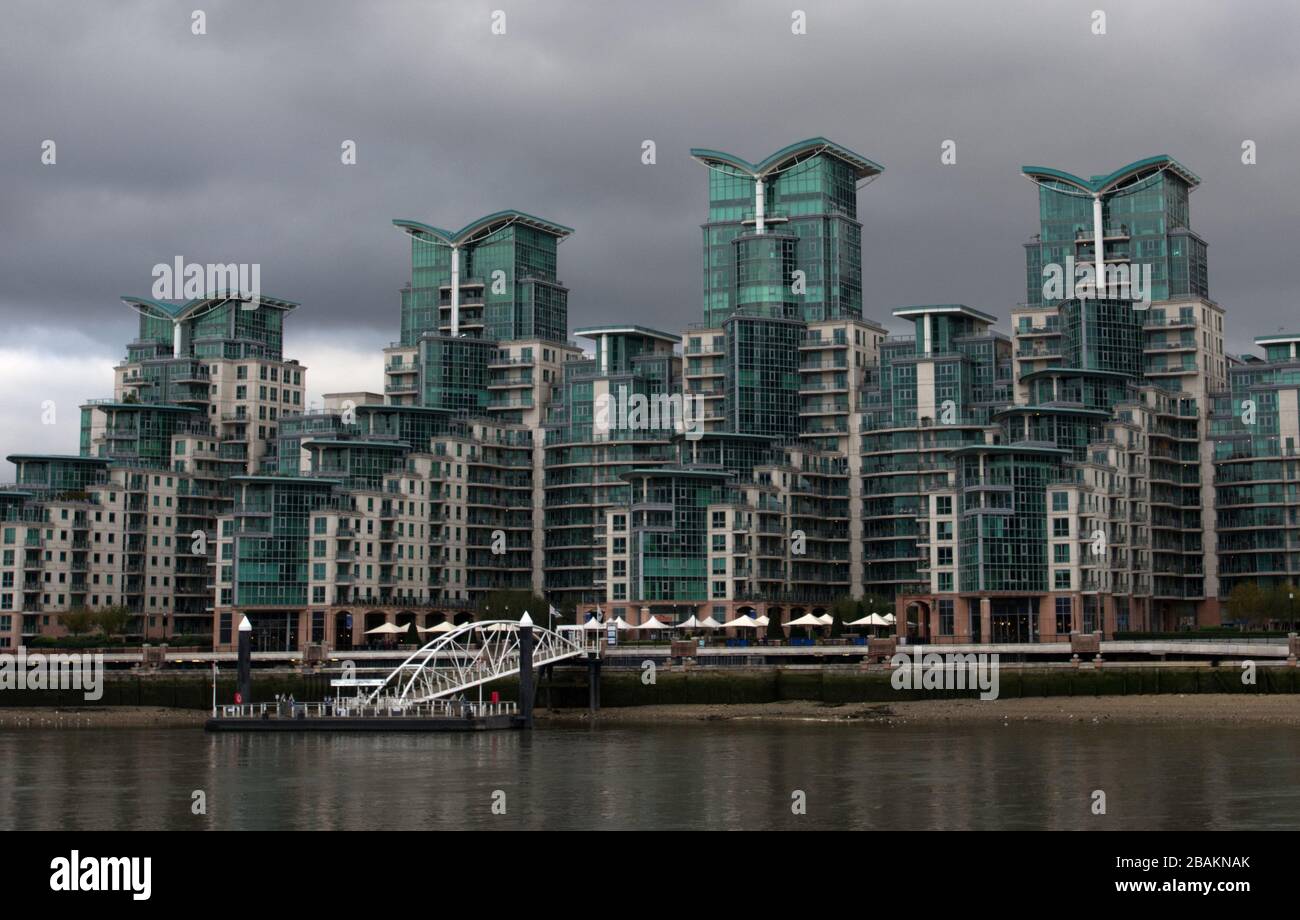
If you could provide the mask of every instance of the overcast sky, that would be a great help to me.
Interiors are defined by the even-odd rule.
[[[389,221],[406,216],[453,229],[496,209],[517,208],[577,229],[560,249],[560,278],[570,289],[570,326],[629,320],[674,331],[701,318],[700,224],[706,216],[707,174],[686,152],[703,145],[757,160],[792,141],[821,134],[884,165],[886,173],[860,191],[866,315],[894,326],[889,311],[907,303],[962,302],[1002,317],[1024,296],[1023,242],[1036,230],[1036,193],[1018,171],[1026,163],[1097,175],[1152,154],[1172,154],[1204,181],[1192,198],[1192,225],[1209,243],[1211,294],[1228,309],[1230,350],[1246,349],[1254,335],[1300,325],[1293,283],[1300,190],[1293,168],[1300,145],[1300,81],[1294,59],[1300,3],[1130,0],[848,3],[805,0],[566,2],[559,0],[242,2],[7,2],[0,37],[0,387],[0,452],[77,452],[78,403],[111,393],[111,370],[135,332],[134,316],[118,297],[149,294],[153,264],[175,260],[260,263],[263,292],[302,303],[286,327],[286,354],[308,365],[309,394],[382,385],[380,348],[398,336],[400,287],[409,278],[409,245]],[[1240,163],[1245,138],[1258,144],[1258,165]],[[793,9],[806,11],[807,35],[791,34]],[[1092,34],[1092,9],[1107,11],[1105,36]],[[941,143],[956,141],[957,164],[940,164]],[[357,165],[341,164],[340,144],[357,143]],[[191,34],[194,7],[206,12],[206,35]],[[57,164],[41,165],[41,144],[56,141]],[[56,402],[56,425],[40,424],[44,400]],[[657,144],[657,164],[640,162],[645,139]],[[505,35],[492,35],[492,13],[505,11]]]

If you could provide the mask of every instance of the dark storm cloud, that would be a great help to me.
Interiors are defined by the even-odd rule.
[[[454,228],[493,210],[514,206],[577,228],[561,250],[561,278],[571,289],[570,325],[629,319],[674,330],[700,317],[700,224],[705,215],[706,171],[686,156],[690,146],[715,146],[755,160],[796,139],[821,133],[885,165],[886,173],[860,194],[867,313],[882,320],[898,304],[962,301],[1002,316],[1024,295],[1022,242],[1035,230],[1036,196],[1017,168],[1029,162],[1092,175],[1154,153],[1173,154],[1205,181],[1192,200],[1193,226],[1210,242],[1211,291],[1229,310],[1233,348],[1285,322],[1294,302],[1288,281],[1300,197],[1290,168],[1300,141],[1293,41],[1300,18],[1292,2],[1008,3],[650,2],[240,2],[7,4],[0,72],[0,306],[7,327],[37,324],[74,329],[115,345],[131,336],[131,317],[117,295],[148,292],[152,264],[173,259],[261,262],[264,291],[303,302],[287,340],[308,331],[349,343],[381,343],[397,336],[397,290],[408,277],[407,246],[388,221],[402,215]],[[1259,166],[1240,165],[1240,144],[1246,137],[1259,143]],[[1108,9],[1108,35],[1090,33],[1090,11]],[[58,166],[39,165],[40,142],[58,143]],[[807,11],[808,35],[790,34],[791,8]],[[344,138],[358,142],[358,166],[339,163]],[[940,166],[940,143],[957,141],[957,166]],[[205,10],[208,35],[191,35],[189,11]],[[639,162],[643,139],[657,142],[658,165]],[[507,13],[507,35],[490,34],[491,10]]]

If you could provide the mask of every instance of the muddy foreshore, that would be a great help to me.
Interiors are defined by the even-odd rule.
[[[754,722],[819,722],[900,725],[983,724],[1022,722],[1069,724],[1241,724],[1300,725],[1300,696],[1285,694],[1172,694],[1164,695],[1028,698],[990,700],[928,700],[893,703],[830,703],[799,701],[752,704],[657,705],[601,709],[594,717],[585,709],[547,710],[539,706],[534,715],[540,725]],[[0,707],[0,729],[133,728],[200,728],[209,715],[208,711],[159,707]]]
[[[1025,722],[1068,724],[1144,723],[1215,724],[1267,724],[1300,726],[1300,697],[1291,695],[1193,694],[999,699],[995,701],[966,700],[929,700],[894,703],[828,703],[805,701],[726,705],[675,705],[605,708],[593,716],[585,710],[536,711],[538,722],[554,724],[612,724],[761,721],[828,722],[909,725],[978,724]]]
[[[210,715],[209,711],[160,707],[103,706],[99,707],[26,707],[0,708],[0,729],[131,728],[186,728],[201,727]]]

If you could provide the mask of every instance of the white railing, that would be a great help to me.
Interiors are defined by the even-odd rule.
[[[406,703],[396,698],[384,698],[372,704],[352,700],[337,700],[324,702],[286,703],[274,702],[219,706],[219,715],[223,718],[264,719],[329,719],[376,718],[478,718],[514,715],[518,713],[518,704],[514,701],[485,701],[438,699],[414,703]]]
[[[405,707],[447,697],[520,672],[519,624],[511,620],[492,620],[466,623],[432,641],[415,652],[388,674],[383,683],[361,700],[364,705],[377,705],[381,700],[390,699]],[[537,668],[565,659],[582,655],[588,650],[585,644],[563,634],[535,625],[531,630],[533,638],[532,665]]]

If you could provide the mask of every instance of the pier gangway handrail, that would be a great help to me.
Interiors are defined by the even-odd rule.
[[[390,672],[381,685],[364,697],[357,696],[362,705],[373,705],[382,700],[398,706],[411,706],[457,694],[497,679],[517,674],[520,668],[519,623],[513,620],[487,620],[465,623],[423,646]],[[532,666],[536,668],[588,653],[584,642],[540,626],[533,626]]]

